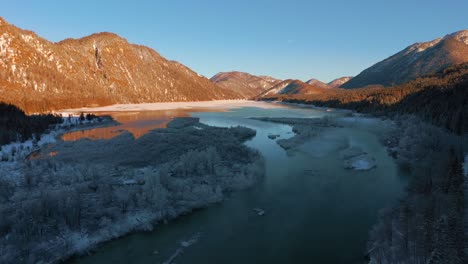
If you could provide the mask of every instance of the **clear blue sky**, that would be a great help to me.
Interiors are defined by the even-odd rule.
[[[245,0],[227,1],[218,0],[116,1],[46,1],[0,0],[0,16],[19,27],[32,30],[49,40],[56,41],[69,37],[77,38],[97,32],[108,31],[119,34],[132,43],[143,44],[155,49],[168,59],[177,60],[203,75],[210,77],[220,71],[238,70],[258,74],[270,75],[281,79],[292,78],[306,80],[313,77],[326,81],[342,76],[355,75],[364,69],[415,42],[426,41],[449,33],[468,28],[468,0],[380,0],[344,1],[332,0],[314,1],[310,0],[266,1]]]

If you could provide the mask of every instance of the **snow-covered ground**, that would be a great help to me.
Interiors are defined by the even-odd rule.
[[[95,113],[100,112],[115,112],[142,111],[149,111],[162,110],[179,109],[202,108],[225,108],[258,107],[268,109],[281,107],[281,104],[274,104],[266,102],[247,100],[218,100],[214,101],[183,102],[152,103],[130,104],[119,104],[101,107],[91,108],[65,109],[66,110],[57,111],[65,115],[70,113],[87,112],[91,112]]]
[[[256,134],[254,130],[240,127],[216,128],[199,123],[197,118],[174,119],[166,129],[154,130],[135,140],[128,132],[109,140],[99,140],[59,141],[41,150],[41,156],[32,160],[22,160],[16,159],[0,163],[0,220],[0,263],[56,263],[73,254],[85,252],[100,243],[123,235],[136,230],[150,230],[159,221],[164,221],[220,201],[230,192],[250,187],[261,179],[264,173],[264,162],[260,154],[244,145],[244,141]],[[196,242],[196,238],[181,242],[181,247],[187,247]]]
[[[55,143],[58,137],[63,133],[81,129],[96,125],[102,124],[108,120],[101,117],[88,120],[89,119],[80,120],[80,116],[75,114],[63,114],[63,122],[54,126],[45,133],[40,135],[40,137],[27,140],[23,142],[15,142],[1,146],[0,147],[0,168],[6,163],[4,162],[22,160],[34,151],[40,149],[48,144]]]

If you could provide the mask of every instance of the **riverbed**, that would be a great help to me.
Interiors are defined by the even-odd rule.
[[[73,259],[70,263],[167,263],[171,261],[175,263],[363,263],[368,232],[376,222],[379,210],[392,205],[403,195],[406,179],[377,137],[384,129],[380,121],[362,117],[348,118],[349,113],[332,110],[276,105],[266,107],[251,105],[200,110],[188,109],[176,111],[172,109],[119,111],[129,114],[144,113],[145,119],[136,126],[148,129],[144,124],[156,125],[159,129],[170,118],[189,115],[200,118],[200,122],[208,125],[226,127],[239,125],[255,129],[258,134],[245,144],[256,149],[265,157],[266,174],[262,182],[253,188],[233,194],[221,203],[195,212],[158,226],[154,231],[134,234],[104,244],[88,256]],[[313,142],[321,144],[312,144],[308,142],[301,147],[301,151],[287,152],[277,144],[276,140],[293,137],[292,127],[288,125],[251,119],[251,117],[282,117],[319,118],[325,116],[341,119],[341,126],[326,128]],[[376,160],[376,167],[369,170],[353,170],[344,168],[340,152],[341,142],[360,147]],[[114,131],[125,129],[127,123],[123,122],[122,126]],[[106,114],[118,114],[106,109]],[[85,133],[90,138],[96,137]],[[79,138],[75,136],[67,140]]]

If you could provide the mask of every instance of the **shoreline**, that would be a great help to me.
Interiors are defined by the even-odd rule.
[[[64,115],[69,114],[73,114],[81,112],[88,113],[111,112],[123,112],[146,111],[175,110],[173,109],[185,109],[206,108],[211,109],[222,108],[231,109],[245,107],[258,107],[268,109],[282,107],[281,104],[249,100],[216,100],[214,101],[205,101],[183,102],[146,103],[134,104],[116,104],[107,106],[86,108],[64,109],[55,111],[56,113],[60,113]]]
[[[17,161],[11,163],[18,173],[10,177],[3,177],[0,187],[8,185],[10,190],[3,201],[2,214],[12,211],[20,204],[25,215],[10,214],[4,223],[9,231],[0,241],[0,248],[10,248],[8,255],[0,255],[0,262],[9,263],[31,259],[48,263],[58,263],[92,250],[102,243],[139,231],[151,230],[163,220],[171,220],[179,216],[221,201],[230,193],[251,187],[263,177],[264,171],[263,157],[256,151],[244,145],[245,140],[255,135],[256,131],[245,128],[222,128],[212,127],[199,123],[197,118],[180,118],[172,120],[166,129],[153,131],[136,140],[127,133],[112,139],[92,142],[87,140],[72,142],[61,141],[46,150],[58,155],[46,155],[25,163]],[[227,146],[244,155],[237,157],[226,151]],[[42,221],[34,225],[29,225],[29,217]],[[45,235],[37,236],[38,228],[45,228]],[[170,156],[159,156],[160,151],[170,151]],[[175,148],[173,144],[182,140],[186,143]],[[34,209],[45,205],[47,209],[43,212]],[[29,181],[27,175],[37,175],[38,170],[41,177],[32,177]],[[47,216],[48,209],[56,213]],[[243,168],[239,172],[232,168]]]
[[[64,134],[77,131],[81,131],[96,128],[107,127],[119,124],[109,116],[105,115],[94,118],[90,121],[85,119],[84,123],[79,120],[79,116],[74,116],[70,119],[68,117],[62,116],[64,122],[51,126],[46,132],[41,134],[39,139],[33,138],[27,140],[23,142],[16,141],[0,146],[0,164],[7,162],[15,162],[28,157],[32,154],[41,150],[43,147],[61,140],[61,136]]]

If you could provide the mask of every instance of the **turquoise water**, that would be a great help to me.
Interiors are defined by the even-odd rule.
[[[92,255],[73,260],[74,263],[165,263],[181,246],[181,242],[199,234],[197,242],[186,248],[175,258],[174,263],[364,263],[365,248],[369,230],[376,221],[378,212],[381,208],[392,205],[402,195],[405,182],[393,160],[389,157],[373,131],[382,128],[366,129],[355,126],[340,128],[327,128],[314,140],[321,144],[307,144],[292,155],[288,155],[274,140],[268,138],[268,134],[279,134],[281,139],[294,136],[291,126],[248,119],[248,117],[320,117],[326,115],[341,115],[334,112],[301,108],[280,108],[274,109],[242,108],[226,112],[196,112],[192,114],[208,125],[221,126],[241,125],[257,129],[257,135],[246,144],[260,151],[266,159],[266,176],[255,188],[233,194],[224,202],[179,218],[166,224],[159,225],[154,231],[130,235],[105,244],[96,250]],[[363,149],[377,160],[377,167],[369,171],[344,170],[336,143],[346,141]],[[266,214],[259,217],[253,208],[261,208]]]

